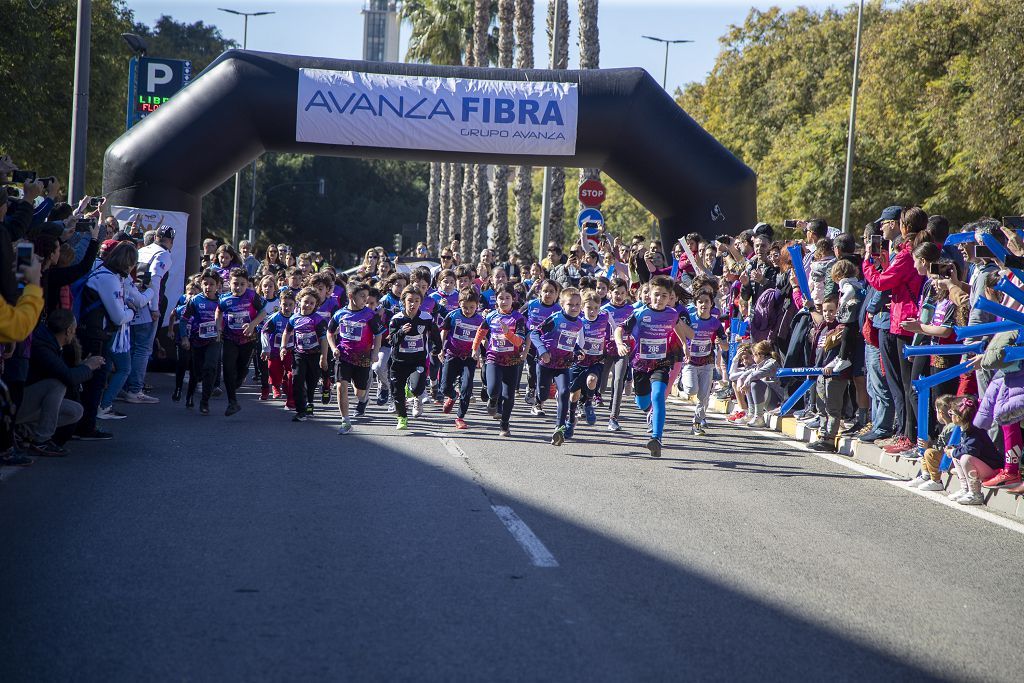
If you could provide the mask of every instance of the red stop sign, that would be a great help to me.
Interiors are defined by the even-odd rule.
[[[586,207],[599,207],[605,199],[606,195],[606,188],[601,182],[595,179],[589,179],[580,184],[578,196],[580,203]]]

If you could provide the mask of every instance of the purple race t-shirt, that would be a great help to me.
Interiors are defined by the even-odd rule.
[[[551,354],[548,363],[542,363],[543,367],[554,369],[568,368],[572,363],[576,351],[578,338],[584,323],[578,318],[570,318],[564,312],[560,311],[552,315],[530,334],[539,358],[545,353]]]
[[[315,313],[307,316],[296,312],[289,320],[287,328],[293,332],[294,348],[297,353],[311,353],[320,351],[320,341],[326,333],[327,323],[319,314]]]
[[[625,322],[635,310],[633,304],[628,303],[618,307],[609,302],[600,309],[608,314],[610,327],[609,339],[606,350],[606,355],[614,357],[619,357],[614,338],[614,330],[624,324]]]
[[[725,339],[723,327],[720,319],[713,316],[707,319],[703,319],[698,316],[691,321],[695,334],[693,339],[686,342],[689,349],[689,359],[688,364],[694,366],[701,366],[711,363],[714,357],[714,347],[718,339]]]
[[[244,333],[244,328],[257,317],[265,305],[265,301],[251,289],[247,289],[240,297],[229,293],[221,296],[219,302],[219,306],[222,312],[224,324],[224,338],[237,344],[243,344],[250,340]]]
[[[605,352],[610,335],[610,317],[608,313],[602,310],[593,321],[587,319],[585,315],[581,315],[582,329],[577,342],[583,356],[577,360],[576,365],[583,367],[589,367],[604,360]]]
[[[462,310],[456,309],[447,315],[442,324],[442,330],[447,332],[445,346],[443,350],[445,359],[456,358],[465,359],[471,356],[475,337],[484,319],[482,315],[478,312],[471,317],[466,317]]]
[[[659,367],[672,364],[669,357],[671,337],[681,314],[672,307],[657,311],[647,306],[643,306],[632,314],[624,325],[635,341],[631,362],[633,368],[641,372],[650,372]]]
[[[522,346],[517,349],[507,337],[504,330],[508,329],[525,340],[526,334],[526,319],[518,310],[512,309],[508,314],[503,314],[496,309],[489,312],[484,320],[483,326],[489,331],[486,352],[486,362],[494,365],[503,366],[517,365],[522,359]]]
[[[338,356],[340,360],[358,367],[370,367],[373,361],[372,354],[375,336],[383,332],[383,325],[375,311],[366,306],[355,312],[347,306],[336,311],[328,324],[328,331],[337,333]]]

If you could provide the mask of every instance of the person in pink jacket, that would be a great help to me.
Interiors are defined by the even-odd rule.
[[[888,207],[876,222],[884,237],[892,243],[900,239],[892,259],[883,249],[880,255],[872,257],[870,242],[865,241],[864,278],[872,288],[889,295],[890,326],[888,331],[879,330],[879,347],[888,385],[896,407],[897,439],[884,449],[891,454],[900,454],[913,451],[915,447],[916,423],[916,397],[912,388],[911,362],[903,357],[903,349],[914,336],[900,326],[904,321],[918,319],[918,300],[925,278],[916,270],[912,251],[916,246],[930,239],[927,229],[929,215],[919,207]]]

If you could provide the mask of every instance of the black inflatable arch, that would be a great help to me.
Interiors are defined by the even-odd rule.
[[[633,195],[659,219],[663,239],[669,243],[692,231],[708,236],[752,227],[756,212],[756,181],[754,173],[690,118],[643,68],[565,71],[466,68],[400,63],[354,61],[232,50],[220,55],[196,80],[164,106],[117,139],[105,152],[103,191],[113,204],[188,212],[189,270],[196,269],[201,233],[201,198],[265,151],[415,160],[587,167],[600,168]],[[316,144],[295,141],[299,68],[482,80],[571,82],[578,83],[578,119],[575,156],[500,155]]]

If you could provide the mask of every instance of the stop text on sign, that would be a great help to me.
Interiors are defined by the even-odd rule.
[[[578,196],[580,203],[587,207],[597,207],[601,205],[605,199],[606,195],[606,188],[601,182],[595,179],[589,179],[580,184]]]

